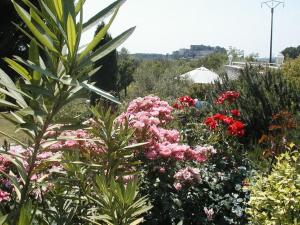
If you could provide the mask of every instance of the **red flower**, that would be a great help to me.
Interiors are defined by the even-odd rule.
[[[185,108],[183,107],[188,107],[195,106],[195,102],[196,103],[194,99],[189,96],[183,96],[179,98],[178,98],[176,103],[173,106],[173,108],[181,110]]]
[[[241,95],[237,92],[233,91],[228,91],[224,92],[220,94],[215,102],[217,104],[223,104],[226,100],[230,103],[232,103]]]
[[[195,104],[195,100],[189,96],[183,96],[179,98],[179,101],[185,105],[190,106],[194,106]]]
[[[243,136],[245,133],[245,129],[244,131],[245,126],[242,122],[238,121],[234,121],[231,125],[228,126],[228,130],[231,135],[236,136]]]
[[[236,109],[234,109],[230,111],[233,116],[238,116],[236,117],[240,116],[240,111]]]
[[[209,118],[206,118],[204,122],[206,125],[207,126],[211,127],[209,128],[213,130],[218,126],[216,125],[218,125],[216,120],[212,117],[207,117]]]
[[[173,106],[173,108],[178,109],[183,109],[184,107],[183,106],[178,104],[179,103],[175,103]]]
[[[216,120],[222,121],[227,117],[225,115],[218,113],[217,113],[212,117]]]
[[[235,120],[233,118],[229,117],[225,117],[222,121],[225,123],[229,125],[235,122]]]

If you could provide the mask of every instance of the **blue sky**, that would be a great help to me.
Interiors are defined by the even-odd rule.
[[[218,45],[227,48],[230,46],[245,50],[245,54],[258,53],[262,57],[268,56],[269,52],[270,30],[270,9],[265,6],[261,8],[261,0],[127,0],[127,2],[122,6],[118,15],[109,32],[114,36],[133,26],[137,26],[135,33],[122,45],[132,53],[144,52],[147,53],[169,53],[180,48],[187,48],[192,44],[201,44],[214,46]],[[275,10],[274,19],[274,30],[273,49],[274,55],[288,46],[296,46],[300,45],[300,27],[299,23],[300,9],[300,0],[285,0],[285,7],[280,6]],[[84,16],[85,20],[93,15],[106,6],[113,2],[113,0],[87,0],[84,9]],[[88,42],[92,37],[94,29],[84,36],[83,42]]]

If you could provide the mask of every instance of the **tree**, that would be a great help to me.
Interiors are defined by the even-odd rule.
[[[300,89],[300,56],[299,56],[295,59],[288,59],[283,65],[283,73],[285,77],[293,83],[295,83]]]
[[[128,51],[126,48],[122,48],[119,54],[118,55],[118,73],[119,71],[118,87],[119,91],[124,90],[125,94],[125,97],[127,97],[127,88],[133,80],[133,74],[135,71],[138,65],[138,62],[130,56]]]
[[[297,47],[288,47],[283,50],[282,53],[285,57],[286,58],[296,59],[300,54],[300,45]]]
[[[95,86],[108,92],[118,95],[117,80],[118,73],[117,60],[117,55],[116,50],[115,50],[110,53],[95,63],[94,67],[95,69],[101,67],[91,78],[91,82],[95,82]],[[112,36],[107,33],[93,51],[94,52],[102,46],[112,40]],[[95,104],[99,98],[99,96],[93,93],[91,93],[91,104],[95,106]],[[106,24],[102,23],[97,27],[95,34],[96,35],[105,25]]]

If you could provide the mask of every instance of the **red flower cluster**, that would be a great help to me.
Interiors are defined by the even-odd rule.
[[[178,98],[176,103],[173,106],[173,108],[177,109],[181,109],[179,110],[186,108],[184,107],[188,107],[195,106],[195,100],[189,96],[183,96],[179,98]]]
[[[218,126],[220,122],[222,122],[227,125],[228,125],[227,129],[230,135],[237,136],[243,136],[245,133],[245,129],[244,131],[245,125],[241,122],[225,115],[218,113],[210,117],[206,118],[204,122],[206,125],[206,126],[210,127],[210,129],[214,130]],[[237,110],[236,115],[239,114]]]
[[[217,104],[222,104],[227,100],[230,104],[234,102],[240,95],[238,92],[234,91],[226,91],[220,94],[215,102]]]
[[[230,111],[232,115],[237,117],[240,116],[240,111],[236,109],[232,109],[234,110],[230,110]]]

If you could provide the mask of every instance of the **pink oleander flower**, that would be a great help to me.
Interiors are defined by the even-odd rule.
[[[178,191],[182,189],[182,187],[181,183],[175,183],[174,186],[174,188]]]
[[[175,173],[174,177],[176,181],[176,183],[186,184],[190,184],[194,182],[201,182],[200,174],[200,170],[197,168],[188,167],[181,169],[176,173]]]
[[[10,199],[10,194],[9,193],[4,191],[0,189],[0,202],[9,201]]]
[[[214,212],[213,208],[209,209],[206,207],[204,207],[204,211],[206,215],[208,220],[211,221],[213,220]]]

